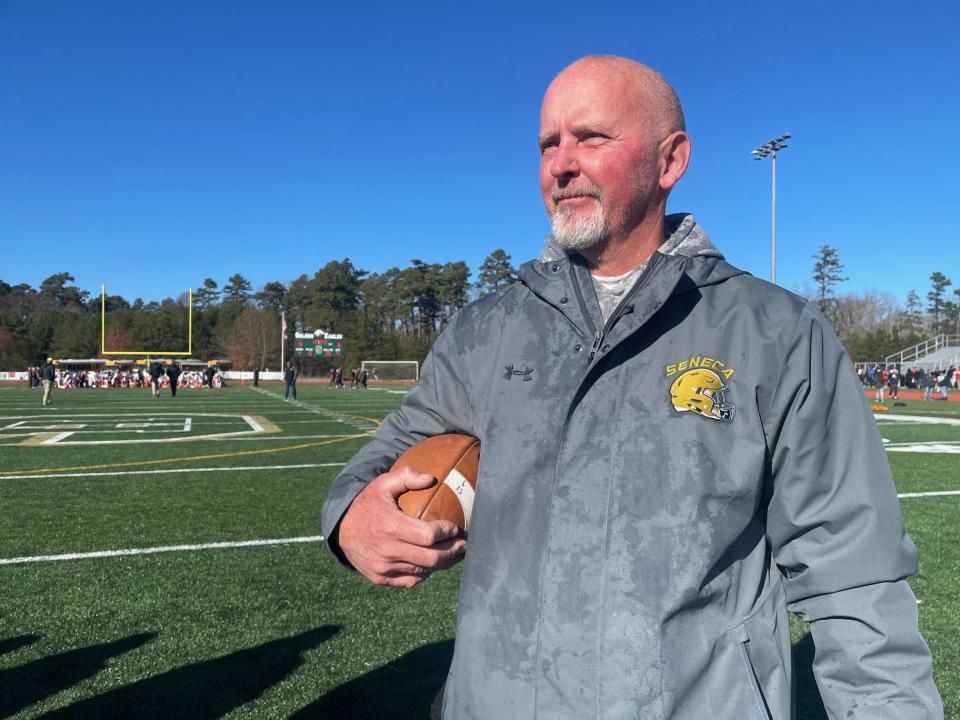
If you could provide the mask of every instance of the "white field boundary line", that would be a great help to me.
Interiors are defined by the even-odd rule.
[[[130,476],[172,474],[220,472],[257,471],[337,467],[345,466],[346,462],[330,462],[328,463],[292,464],[282,465],[254,466],[242,466],[238,467],[230,466],[195,468],[172,468],[149,470],[130,470],[87,472],[10,475],[0,477],[0,482],[7,480],[31,479],[72,478],[83,478],[117,476]]]
[[[960,426],[960,419],[935,416],[907,415],[880,413],[875,413],[874,416],[878,421],[893,421],[899,423],[928,424],[937,424],[953,426]]]
[[[933,442],[926,442],[922,443],[894,444],[885,444],[885,449],[889,452],[918,453],[960,454],[960,444],[953,443]]]
[[[897,497],[901,499],[934,497],[951,496],[960,496],[960,490],[954,490],[952,491],[935,491],[927,492],[905,493],[898,494]]]
[[[324,408],[317,408],[303,401],[295,399],[290,400],[286,400],[278,393],[271,392],[258,387],[251,387],[249,389],[268,397],[299,407],[306,411],[332,419],[334,422],[348,425],[362,431],[372,431],[376,429],[376,425],[369,421],[357,418],[331,410]]]
[[[345,438],[354,438],[359,437],[355,434],[349,433],[347,434],[324,434],[302,435],[265,435],[222,437],[211,438],[210,442],[227,442],[250,441],[262,442],[269,441],[303,440],[318,439]],[[19,446],[21,443],[0,443],[0,447],[12,447]],[[1,438],[10,436],[0,436]]]
[[[268,441],[302,440],[311,439],[350,438],[366,437],[353,433],[345,434],[323,434],[303,435],[263,436],[259,435],[242,437],[214,438],[216,442],[253,441],[261,442]]]
[[[176,552],[189,552],[206,550],[225,549],[306,543],[319,543],[324,541],[324,536],[303,536],[290,538],[223,542],[188,545],[161,546],[155,547],[114,550],[39,556],[25,556],[0,559],[0,566],[33,563],[143,555]],[[898,494],[899,498],[929,497],[951,495],[960,495],[960,491],[943,491],[939,492],[913,493]]]
[[[208,543],[189,545],[180,545],[87,552],[37,556],[26,556],[0,559],[0,565],[12,565],[32,563],[131,556],[176,552],[184,552],[266,546],[323,542],[325,537],[317,535],[286,538]]]

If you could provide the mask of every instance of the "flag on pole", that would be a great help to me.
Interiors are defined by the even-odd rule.
[[[282,340],[287,340],[287,324],[285,318],[285,311],[283,311],[282,316],[281,330],[282,334]]]

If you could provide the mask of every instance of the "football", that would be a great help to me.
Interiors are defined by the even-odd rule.
[[[444,519],[454,522],[465,535],[469,532],[479,460],[480,444],[478,439],[468,435],[451,433],[428,438],[413,445],[396,460],[391,469],[409,467],[437,478],[438,483],[429,488],[421,490],[410,490],[399,496],[398,503],[402,511],[406,514],[426,521]]]

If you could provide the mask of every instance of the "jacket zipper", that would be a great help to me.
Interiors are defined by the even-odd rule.
[[[589,327],[589,331],[593,334],[594,338],[592,347],[587,360],[587,367],[591,364],[602,342],[604,334],[604,329],[597,330],[596,326],[588,309],[578,280],[576,276],[576,269],[574,263],[570,262],[569,264],[571,280],[581,313]]]
[[[614,312],[598,331],[587,308],[580,285],[577,279],[573,263],[570,263],[571,275],[578,302],[582,313],[594,334],[594,340],[587,361],[587,367],[591,365],[599,350],[606,335],[618,319],[622,316],[628,300],[634,296],[645,281],[647,274],[645,269],[629,291],[620,302]]]

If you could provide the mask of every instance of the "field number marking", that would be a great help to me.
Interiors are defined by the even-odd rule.
[[[25,446],[149,444],[209,440],[278,433],[282,430],[263,416],[227,413],[180,413],[140,414],[127,413],[110,416],[99,414],[79,414],[50,417],[0,417],[0,421],[7,420],[16,421],[0,426],[0,438],[30,435],[17,444]],[[234,426],[243,429],[221,432],[194,434],[194,418],[228,418]],[[91,439],[98,434],[136,435],[130,439]],[[160,437],[146,437],[146,435],[160,435]]]

